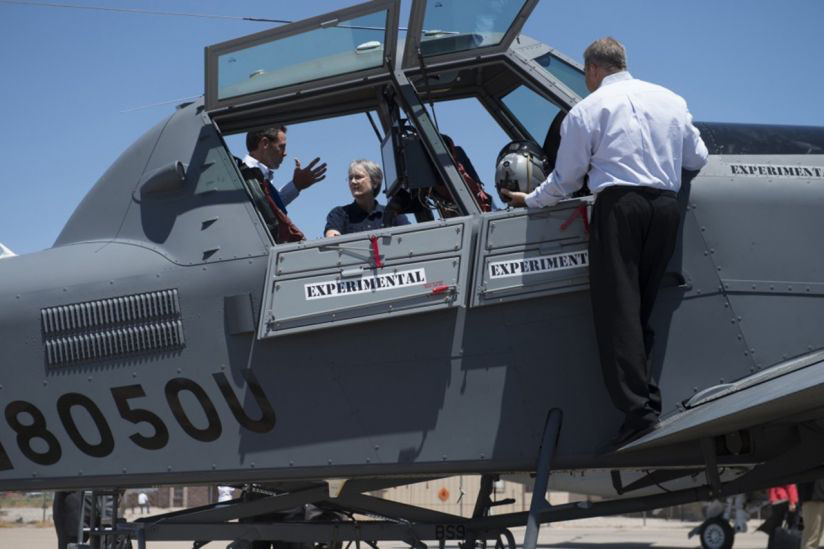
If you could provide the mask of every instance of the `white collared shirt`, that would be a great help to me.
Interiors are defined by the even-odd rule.
[[[626,70],[605,77],[599,88],[577,104],[570,110],[561,127],[561,141],[554,170],[543,183],[525,198],[528,207],[542,207],[551,206],[582,187],[585,175],[589,174],[588,187],[594,195],[606,187],[614,185],[646,186],[678,192],[680,187],[681,169],[698,170],[707,163],[708,151],[692,121],[692,117],[683,98],[663,87],[633,78]]]
[[[274,174],[270,168],[252,156],[247,154],[244,158],[243,161],[245,165],[251,168],[258,168],[262,173],[265,180],[271,182]],[[284,204],[287,205],[293,201],[298,195],[300,192],[291,180],[279,190],[280,197]]]

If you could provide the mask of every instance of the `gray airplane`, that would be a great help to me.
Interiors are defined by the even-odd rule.
[[[700,175],[685,174],[680,197],[685,221],[654,312],[657,343],[653,369],[662,389],[664,418],[659,428],[615,452],[602,452],[623,419],[606,394],[596,353],[587,281],[588,197],[582,195],[545,210],[489,210],[472,164],[494,159],[470,159],[424,105],[474,97],[512,142],[533,142],[553,164],[562,116],[587,93],[580,64],[519,32],[538,0],[414,1],[404,43],[398,43],[399,0],[377,0],[206,48],[205,97],[180,107],[126,150],[83,199],[50,250],[0,260],[0,490],[88,490],[111,497],[127,487],[172,484],[222,483],[247,487],[243,498],[130,523],[111,517],[86,529],[94,539],[171,540],[277,540],[301,543],[402,540],[417,548],[429,540],[516,546],[509,528],[528,524],[524,546],[534,549],[538,524],[648,509],[716,497],[822,476],[824,372],[824,261],[819,240],[824,227],[824,128],[697,123],[712,156]],[[280,123],[293,124],[354,114],[369,116],[381,146],[387,201],[416,222],[400,227],[294,243],[277,243],[278,221],[256,181],[234,159],[223,137]],[[385,501],[366,492],[456,474],[484,475],[471,519]],[[490,516],[493,478],[508,473],[537,473],[531,511]],[[543,498],[548,488],[601,494],[600,502],[549,506]],[[710,546],[728,546],[730,534],[718,525],[701,540]]]

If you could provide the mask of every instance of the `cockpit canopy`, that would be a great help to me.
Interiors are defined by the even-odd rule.
[[[399,0],[377,0],[211,46],[206,49],[206,109],[219,119],[243,109],[258,109],[269,100],[296,102],[317,93],[328,93],[336,90],[351,99],[366,89],[363,99],[374,103],[377,99],[374,90],[387,82],[394,71],[403,70],[410,77],[422,71],[430,71],[434,79],[459,84],[459,79],[433,76],[447,66],[457,66],[502,54],[512,45],[538,0],[414,0],[404,40],[399,38]]]

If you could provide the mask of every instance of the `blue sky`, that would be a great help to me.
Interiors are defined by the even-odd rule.
[[[0,3],[0,241],[19,254],[49,248],[75,207],[113,160],[146,130],[173,111],[174,103],[146,106],[203,94],[203,48],[207,45],[270,28],[271,24],[202,18],[128,14]],[[612,34],[627,46],[630,70],[635,76],[668,86],[686,98],[696,120],[824,125],[824,72],[820,58],[824,0],[751,0],[744,2],[713,0],[673,1],[541,0],[523,31],[579,60],[583,49],[595,38]],[[378,144],[364,115],[290,127],[288,154],[306,163],[317,155],[329,162],[329,178],[303,194],[289,211],[310,238],[319,236],[329,208],[350,201],[344,181],[349,159],[365,157],[380,160]],[[208,0],[73,0],[71,4],[179,12],[265,17],[297,20],[352,4],[338,1]],[[484,125],[486,114],[468,104],[446,105],[437,112],[440,125],[467,149],[487,188],[491,188],[495,154],[506,142],[505,135]],[[234,154],[243,155],[242,141],[237,137],[228,139]],[[284,182],[290,175],[282,167],[277,179]]]

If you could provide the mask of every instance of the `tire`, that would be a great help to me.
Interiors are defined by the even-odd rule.
[[[512,533],[509,529],[503,529],[499,534],[495,545],[495,549],[516,549],[517,547],[514,537]]]
[[[735,531],[730,525],[728,521],[720,517],[714,517],[706,520],[701,526],[699,532],[701,545],[703,549],[731,549],[733,545],[735,535]]]

